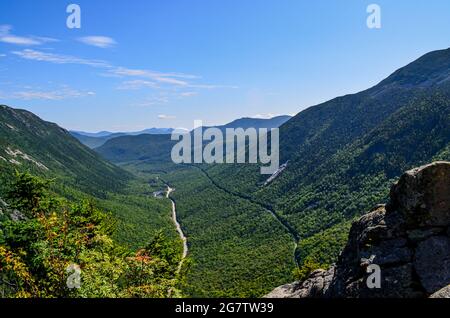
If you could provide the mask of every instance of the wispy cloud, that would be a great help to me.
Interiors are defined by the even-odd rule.
[[[198,92],[183,92],[179,94],[181,95],[179,96],[184,97],[190,97],[198,95]]]
[[[154,82],[152,82],[144,80],[131,80],[129,81],[125,81],[120,84],[117,88],[117,89],[122,90],[137,90],[143,88],[156,88],[157,86],[158,85]]]
[[[33,46],[40,45],[51,42],[56,42],[59,40],[47,37],[31,36],[21,36],[15,35],[11,33],[12,26],[8,25],[0,25],[0,42],[17,45],[28,46]]]
[[[198,76],[190,74],[167,72],[169,73],[160,72],[149,70],[137,69],[133,69],[122,67],[118,67],[112,70],[111,71],[111,72],[117,75],[126,76],[149,77],[151,78],[156,77],[169,77],[187,79],[196,79],[200,77]]]
[[[26,49],[21,51],[13,51],[12,53],[22,58],[30,60],[41,61],[57,64],[77,64],[86,65],[94,67],[98,67],[107,68],[111,67],[107,62],[99,60],[91,60],[67,55],[63,55],[51,53],[44,52],[31,49]]]
[[[168,120],[175,119],[176,117],[171,115],[161,114],[157,116],[159,118],[157,119],[164,120]]]
[[[143,78],[150,79],[155,82],[163,84],[179,86],[188,86],[191,84],[187,81],[190,80],[200,78],[195,75],[179,73],[168,73],[160,72],[149,70],[137,69],[133,69],[122,67],[118,67],[111,69],[109,73],[116,76],[129,77],[139,77]]]
[[[51,100],[55,101],[58,100],[62,100],[72,98],[79,98],[83,97],[92,96],[96,94],[91,91],[79,91],[63,85],[60,89],[54,90],[44,90],[30,89],[9,93],[1,93],[0,96],[5,99],[31,100]]]
[[[114,39],[109,37],[103,36],[88,36],[84,37],[81,37],[77,40],[85,44],[101,48],[109,48],[115,46],[117,43]]]
[[[105,69],[101,76],[124,78],[129,78],[125,81],[117,88],[134,90],[142,88],[150,88],[162,90],[169,88],[200,89],[236,88],[237,86],[206,84],[195,83],[200,77],[196,75],[172,72],[164,72],[142,69],[135,69],[119,66],[115,66],[106,61],[87,59],[69,55],[65,55],[45,52],[32,49],[26,49],[19,51],[12,51],[13,54],[27,60],[42,61],[57,64],[76,64]],[[184,96],[195,95],[191,91]]]

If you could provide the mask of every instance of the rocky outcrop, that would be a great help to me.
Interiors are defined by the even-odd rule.
[[[348,241],[337,262],[328,270],[316,270],[304,281],[278,287],[265,297],[276,298],[371,298],[375,297],[404,298],[432,297],[437,298],[450,298],[450,162],[436,162],[431,164],[406,172],[391,189],[389,204],[377,206],[354,223],[351,228]],[[367,284],[374,279],[373,268],[380,268],[380,286]]]
[[[17,221],[25,219],[25,215],[16,209],[11,209],[7,203],[1,198],[0,199],[0,218],[4,216],[14,221]]]

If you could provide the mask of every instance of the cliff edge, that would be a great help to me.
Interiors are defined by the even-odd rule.
[[[338,259],[337,263],[327,270],[317,270],[311,273],[306,280],[278,287],[264,297],[271,298],[421,298],[425,297],[440,298],[450,298],[450,162],[436,162],[411,170],[402,175],[397,183],[391,187],[389,203],[377,206],[354,223],[351,228],[347,244]],[[379,269],[379,283],[374,287],[373,281],[374,267]]]

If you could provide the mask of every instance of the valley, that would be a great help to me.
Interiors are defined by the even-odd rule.
[[[260,175],[258,164],[173,165],[163,147],[145,152],[142,142],[135,138],[123,145],[116,142],[97,150],[132,173],[150,178],[161,174],[180,191],[173,194],[177,202],[180,224],[190,240],[190,255],[194,263],[188,274],[189,287],[184,291],[190,296],[254,296],[262,293],[281,280],[286,280],[307,269],[326,268],[335,261],[346,242],[351,223],[375,205],[388,199],[389,187],[403,171],[437,160],[449,160],[450,128],[450,83],[444,79],[450,68],[450,50],[442,50],[429,53],[398,71],[368,90],[352,95],[343,96],[307,109],[280,126],[280,162],[290,162],[283,172],[268,184],[264,184],[268,177]],[[250,261],[236,256],[257,252]],[[130,154],[138,148],[140,156],[131,161]],[[129,152],[121,147],[135,143]]]
[[[56,180],[51,186],[52,193],[69,201],[90,200],[114,218],[112,238],[129,252],[136,252],[138,259],[149,260],[144,248],[150,241],[158,247],[167,243],[170,268],[175,271],[171,284],[182,274],[184,281],[174,296],[201,297],[261,297],[276,287],[304,277],[317,268],[327,268],[336,261],[346,243],[351,224],[375,205],[388,200],[390,186],[406,170],[438,160],[450,161],[450,49],[430,52],[397,71],[373,87],[358,93],[339,97],[306,109],[293,117],[283,116],[270,120],[240,119],[217,128],[253,127],[264,128],[280,127],[280,162],[287,163],[274,179],[260,173],[261,164],[174,164],[171,159],[171,150],[175,143],[168,134],[139,134],[119,135],[109,139],[101,135],[79,135],[42,120],[30,112],[5,106],[0,107],[0,198],[6,192],[17,170]],[[165,198],[154,197],[153,192],[165,192]],[[171,297],[175,288],[169,284]]]
[[[175,200],[171,199],[170,195],[174,190],[174,189],[167,185],[166,196],[166,198],[170,200],[172,205],[172,219],[178,233],[182,242],[183,242],[183,247],[182,256],[177,269],[177,274],[181,271],[183,264],[183,263],[187,256],[189,251],[188,247],[187,238],[184,234],[180,225],[177,218],[176,205]]]

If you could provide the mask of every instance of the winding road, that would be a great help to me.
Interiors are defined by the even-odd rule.
[[[182,229],[177,219],[176,208],[176,204],[174,200],[170,196],[170,194],[175,190],[166,184],[167,188],[166,194],[166,198],[167,198],[171,201],[172,205],[172,219],[176,227],[176,229],[183,243],[183,248],[182,257],[178,266],[177,270],[177,274],[181,271],[183,263],[188,254],[188,249],[187,238],[182,230]]]

